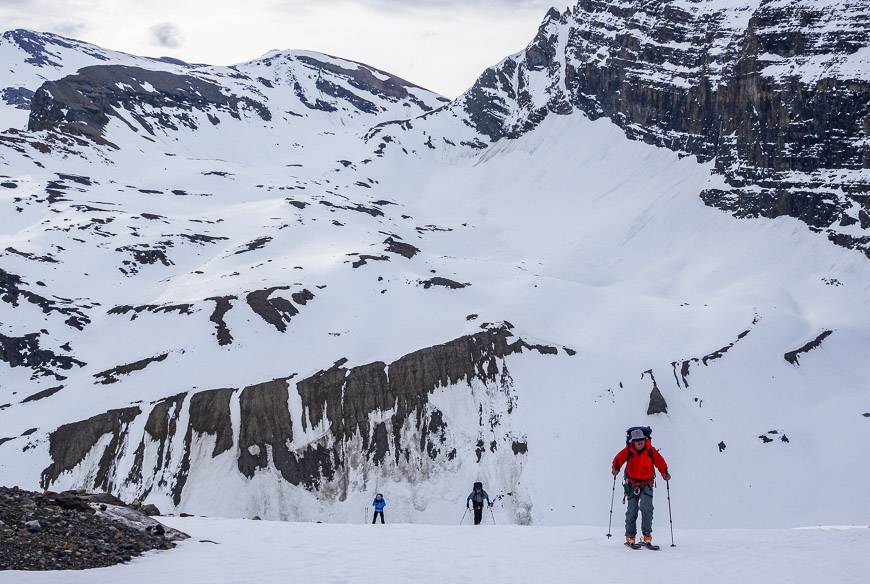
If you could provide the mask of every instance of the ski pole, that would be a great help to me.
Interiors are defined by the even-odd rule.
[[[490,509],[493,522],[493,525],[496,525],[496,523],[493,510],[492,511],[492,507],[490,504]]]
[[[615,494],[616,476],[615,474],[613,477],[613,484],[611,504],[610,511],[610,515],[608,527],[608,531],[606,535],[608,539],[612,537],[611,531],[612,521],[612,517]]]
[[[666,480],[667,496],[669,511],[669,515],[671,536],[672,542],[671,547],[675,547],[673,530],[673,526],[671,506],[671,502],[669,486],[669,480],[670,479]]]
[[[466,516],[468,511],[468,507],[467,506],[460,522],[460,526],[462,525]]]

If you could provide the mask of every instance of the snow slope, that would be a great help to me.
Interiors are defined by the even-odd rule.
[[[344,526],[197,518],[183,519],[162,518],[165,522],[194,536],[174,551],[151,553],[122,566],[64,574],[64,583],[106,584],[119,581],[134,584],[182,579],[188,584],[285,583],[288,578],[321,583],[432,582],[526,583],[530,581],[557,582],[660,583],[687,584],[701,580],[712,584],[738,581],[800,584],[820,582],[856,583],[865,581],[870,545],[865,528],[817,528],[798,530],[677,530],[677,548],[666,547],[658,552],[628,550],[617,541],[605,539],[602,528],[578,527],[449,527],[402,525]],[[0,575],[0,582],[31,584],[57,582],[56,572],[11,572]]]
[[[870,283],[865,259],[816,238],[792,221],[738,222],[703,205],[695,195],[710,177],[706,165],[642,143],[628,141],[607,121],[590,122],[579,115],[546,122],[538,131],[495,147],[478,157],[435,165],[423,158],[384,159],[321,190],[311,180],[291,198],[312,204],[301,211],[286,202],[286,193],[257,189],[255,183],[278,184],[284,170],[221,165],[232,174],[231,188],[216,189],[217,178],[196,178],[211,162],[190,161],[166,169],[177,178],[163,183],[200,193],[208,180],[212,197],[156,197],[135,191],[110,195],[120,212],[109,237],[72,244],[63,231],[25,228],[3,243],[33,251],[62,246],[65,269],[88,277],[64,277],[50,264],[33,266],[30,276],[64,298],[87,295],[103,307],[73,340],[74,355],[88,364],[65,372],[64,389],[49,399],[16,404],[3,412],[10,437],[37,425],[46,430],[139,400],[147,402],[195,388],[236,387],[297,373],[301,379],[344,356],[352,366],[395,357],[475,331],[480,322],[510,320],[524,339],[576,349],[576,357],[523,356],[509,363],[516,400],[509,433],[527,439],[529,455],[490,453],[474,464],[477,429],[460,386],[431,398],[455,432],[460,464],[436,461],[446,472],[405,482],[402,473],[365,462],[340,472],[345,488],[310,492],[267,472],[251,481],[234,471],[236,448],[212,460],[207,435],[179,508],[200,513],[352,521],[361,501],[389,482],[394,513],[404,521],[442,521],[473,479],[484,478],[493,494],[506,494],[517,520],[547,523],[589,523],[605,507],[610,484],[606,470],[626,425],[649,421],[682,487],[686,525],[790,525],[854,519],[850,481],[868,479],[860,450],[842,447],[863,440],[868,331],[865,291]],[[207,298],[295,281],[316,294],[282,333],[258,318],[240,302],[226,315],[234,343],[222,347],[215,341]],[[167,250],[173,265],[144,265],[127,277],[115,249],[190,229],[192,218],[223,221],[208,225],[207,236],[229,238],[209,245],[178,244]],[[48,441],[38,433],[4,445],[4,474],[13,482],[32,485],[48,462]],[[369,200],[355,181],[377,175],[377,195],[402,193],[401,204],[381,206],[384,216],[336,209],[317,202],[343,203]],[[395,255],[353,269],[349,253],[382,253],[382,232],[393,233],[424,250],[410,260]],[[92,376],[113,366],[168,352],[168,358],[106,386]],[[113,306],[192,303],[192,315],[144,312],[135,318],[106,312]],[[139,439],[134,432],[116,471],[115,490],[134,497],[144,485],[121,486]],[[782,356],[828,328],[836,332],[794,366]],[[748,331],[722,358],[689,365],[686,385],[671,363],[710,355]],[[471,286],[456,291],[418,286],[431,270]],[[651,384],[649,369],[668,404],[668,415],[646,416]],[[55,489],[85,484],[95,471],[85,463],[80,471],[60,477]],[[6,369],[4,385],[27,386],[28,369]],[[276,238],[261,249],[239,255],[234,253],[259,235]],[[138,178],[132,165],[124,169],[126,183],[152,186],[146,169]],[[39,307],[16,307],[22,333]],[[173,505],[164,486],[149,496],[163,508]],[[7,255],[4,266],[20,271],[30,261]],[[304,425],[305,412],[289,402],[295,428]],[[142,226],[136,239],[115,226],[120,222]],[[769,429],[784,433],[789,441],[761,442]],[[99,185],[83,196],[90,201],[107,200]],[[167,218],[156,224],[136,219],[146,211]],[[416,231],[419,225],[437,225],[454,231]],[[503,416],[507,406],[486,402]]]

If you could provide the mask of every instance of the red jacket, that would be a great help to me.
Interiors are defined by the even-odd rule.
[[[618,471],[627,460],[626,476],[630,479],[640,482],[650,481],[655,478],[655,469],[658,469],[661,474],[666,476],[668,472],[667,464],[659,452],[651,444],[647,438],[643,449],[639,452],[632,444],[628,445],[615,456],[612,464],[614,470]]]

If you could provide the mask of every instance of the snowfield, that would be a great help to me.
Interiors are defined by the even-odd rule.
[[[331,584],[406,582],[442,584],[451,583],[587,583],[751,584],[845,584],[865,582],[870,563],[870,538],[866,527],[815,528],[783,530],[676,530],[676,548],[670,548],[663,531],[659,535],[660,552],[624,548],[618,535],[608,541],[603,527],[442,526],[398,524],[383,526],[338,525],[200,518],[161,518],[163,522],[193,536],[173,551],[148,554],[126,565],[79,572],[54,573],[18,572],[0,574],[0,582],[19,584],[152,584],[156,582],[182,582],[186,584],[281,584],[292,582]]]

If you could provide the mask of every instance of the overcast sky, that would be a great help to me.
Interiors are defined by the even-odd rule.
[[[1,29],[24,28],[59,33],[109,48],[147,56],[170,56],[197,63],[231,64],[255,58],[272,49],[309,49],[364,62],[452,98],[466,90],[486,67],[523,48],[531,40],[551,4],[563,10],[569,0],[330,0],[0,0],[0,25]]]

